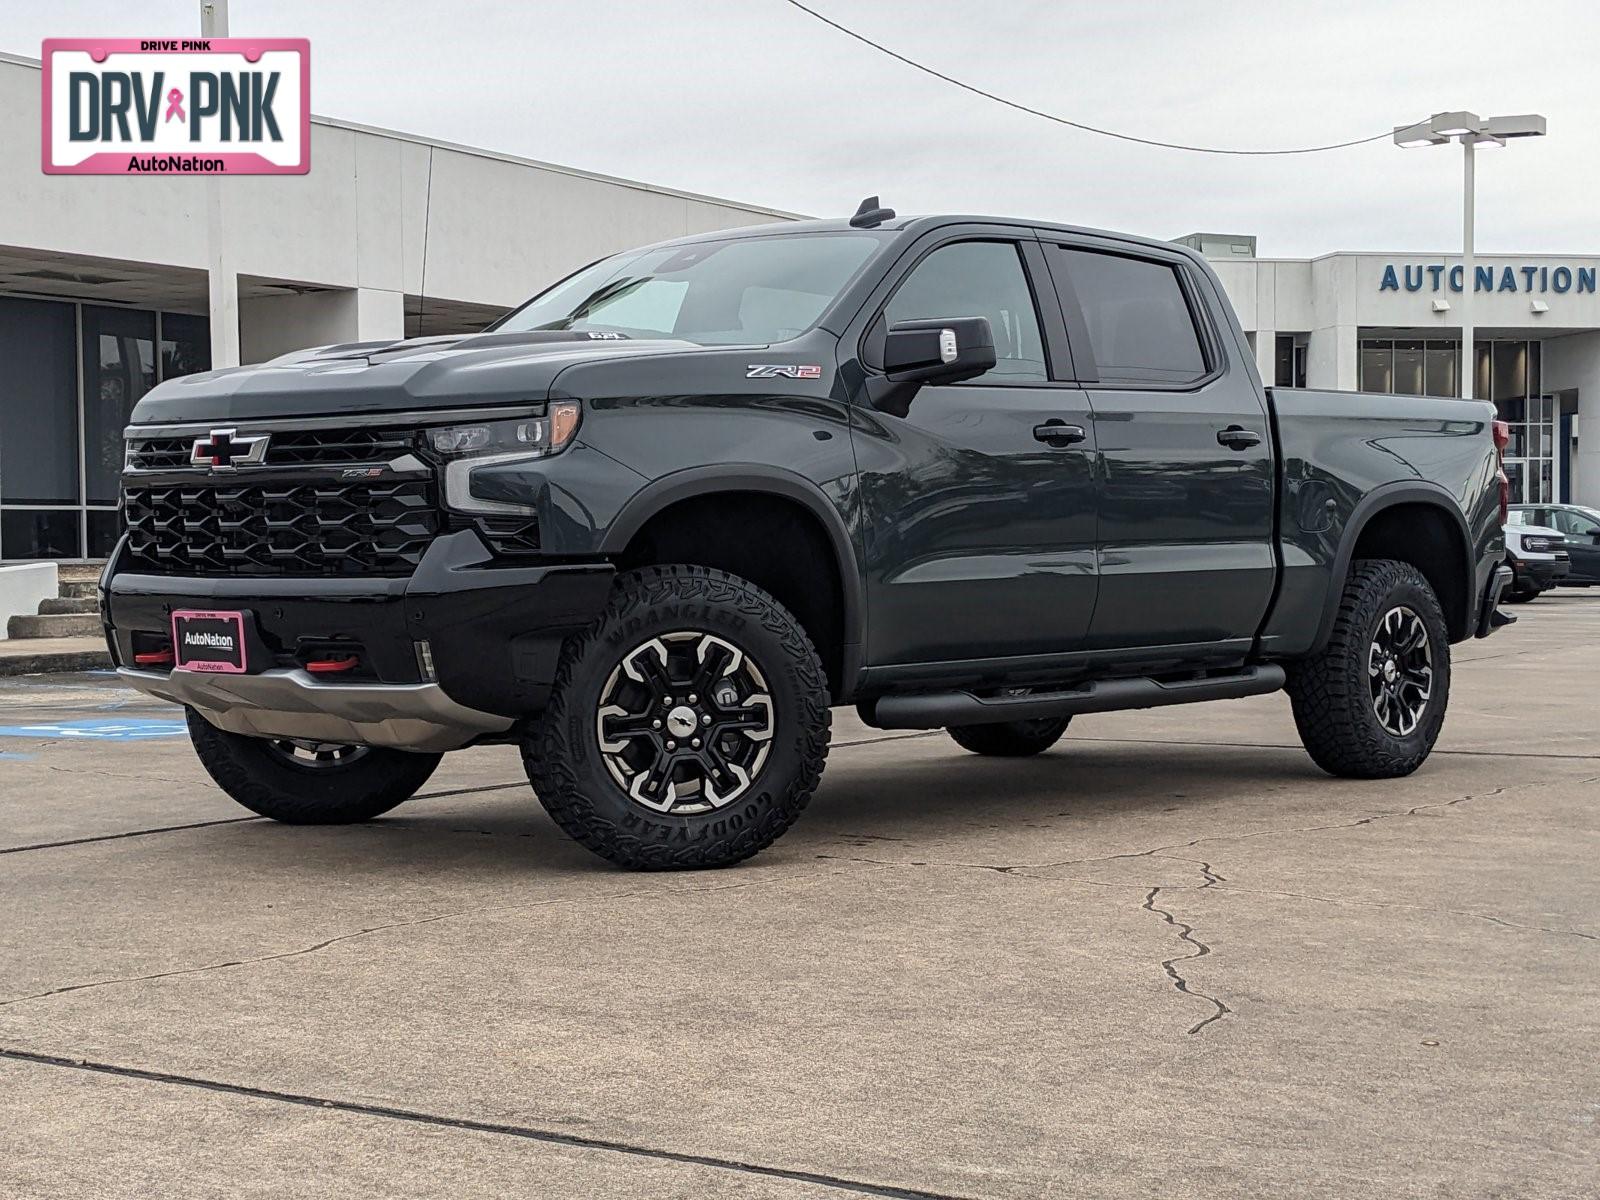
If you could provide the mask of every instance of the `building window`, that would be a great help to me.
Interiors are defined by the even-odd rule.
[[[82,353],[84,417],[84,473],[86,502],[91,505],[116,505],[119,497],[118,481],[123,459],[123,430],[138,399],[156,384],[156,313],[145,311],[106,308],[84,305],[82,315]]]
[[[1424,394],[1437,397],[1456,397],[1460,395],[1459,381],[1459,344],[1452,342],[1430,342],[1425,343],[1424,354]]]
[[[1363,339],[1360,344],[1360,367],[1359,390],[1366,392],[1391,393],[1395,390],[1393,386],[1393,342],[1387,340]]]
[[[119,536],[118,481],[123,455],[122,431],[137,400],[159,381],[210,368],[209,322],[206,317],[0,295],[0,360],[6,367],[0,386],[0,559],[105,557]]]
[[[4,364],[3,402],[0,406],[0,503],[9,506],[75,505],[79,504],[76,345],[76,309],[74,304],[0,297],[0,363]]]

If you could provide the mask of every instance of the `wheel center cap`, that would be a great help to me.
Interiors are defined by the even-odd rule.
[[[680,738],[687,737],[697,729],[697,718],[694,710],[685,705],[679,705],[671,710],[666,717],[666,727],[668,732],[675,737]]]
[[[1398,675],[1398,669],[1396,661],[1392,658],[1385,661],[1382,670],[1383,677],[1388,682],[1394,682]]]

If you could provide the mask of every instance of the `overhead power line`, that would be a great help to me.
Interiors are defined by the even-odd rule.
[[[1238,149],[1200,146],[1141,137],[1094,126],[1040,110],[996,94],[948,75],[891,49],[849,28],[796,0],[783,0],[787,4],[855,40],[895,60],[960,89],[1021,112],[1085,132],[1141,145],[1196,153],[1239,156],[1276,156],[1308,154],[1347,148],[1391,138],[1393,132],[1388,129],[1370,136],[1316,146],[1270,149]]]

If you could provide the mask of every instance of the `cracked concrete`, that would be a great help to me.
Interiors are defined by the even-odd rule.
[[[1527,607],[1522,624],[1461,651],[1443,751],[1411,780],[1376,784],[1329,781],[1297,750],[1281,698],[1080,719],[1060,748],[1032,762],[984,762],[936,735],[881,738],[841,711],[826,783],[797,827],[771,851],[737,870],[685,877],[620,875],[561,837],[527,793],[512,749],[449,757],[423,796],[367,828],[290,829],[241,816],[207,784],[181,742],[5,744],[34,757],[0,762],[0,1015],[0,1194],[50,1197],[247,1194],[708,1196],[919,1195],[947,1196],[1579,1197],[1598,1191],[1593,1064],[1600,1046],[1593,982],[1600,967],[1600,755],[1584,698],[1600,662],[1600,597],[1560,595]],[[35,715],[84,715],[127,700],[110,685],[80,681],[26,700]]]

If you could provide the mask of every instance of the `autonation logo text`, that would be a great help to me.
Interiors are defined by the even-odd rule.
[[[309,170],[309,42],[302,39],[48,39],[43,46],[43,171],[54,174],[303,174]]]

